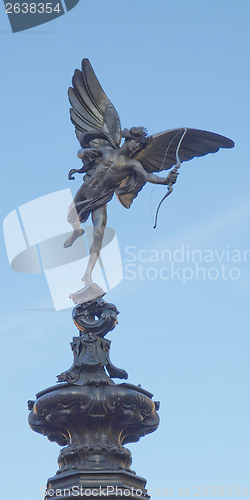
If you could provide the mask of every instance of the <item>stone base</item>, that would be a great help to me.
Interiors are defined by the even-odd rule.
[[[73,470],[64,473],[59,472],[53,477],[48,480],[46,492],[45,496],[45,500],[66,500],[72,500],[76,498],[89,498],[92,500],[103,500],[103,497],[121,500],[131,499],[138,500],[149,500],[150,497],[145,488],[146,480],[138,476],[134,473],[123,470],[119,471],[96,471],[90,472]]]

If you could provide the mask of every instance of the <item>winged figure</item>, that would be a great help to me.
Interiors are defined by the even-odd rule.
[[[169,187],[165,197],[171,192],[178,175],[178,169],[183,161],[188,161],[193,158],[217,152],[221,148],[234,148],[234,142],[226,137],[206,131],[189,128],[179,128],[149,135],[144,127],[134,127],[122,130],[118,113],[104,92],[88,59],[83,59],[81,70],[76,69],[72,80],[73,86],[68,93],[71,106],[70,113],[81,148],[78,153],[78,157],[82,160],[83,166],[79,169],[71,169],[68,175],[68,179],[74,179],[73,174],[78,173],[84,173],[83,183],[69,208],[68,215],[68,221],[71,225],[73,230],[71,236],[64,242],[64,248],[72,245],[74,241],[84,233],[81,224],[86,222],[91,213],[93,228],[93,242],[90,248],[88,267],[82,279],[86,284],[91,283],[91,275],[100,253],[107,220],[107,204],[115,194],[125,208],[129,208],[140,191],[147,182],[154,184],[162,184]],[[154,173],[164,170],[171,170],[165,178]]]

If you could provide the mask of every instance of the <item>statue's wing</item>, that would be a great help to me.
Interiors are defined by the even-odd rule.
[[[234,147],[234,142],[226,137],[211,132],[187,128],[178,128],[152,135],[148,137],[147,144],[145,148],[134,154],[133,158],[139,161],[148,173],[156,172],[169,169],[179,161],[181,162],[190,160],[195,157],[203,156],[209,153],[215,153],[221,148],[230,148]],[[119,200],[126,208],[130,207],[134,199],[145,183],[138,175],[128,177],[122,182],[116,192]]]
[[[71,120],[75,127],[76,134],[79,142],[83,133],[89,132],[91,135],[88,143],[90,147],[97,147],[103,145],[111,145],[118,148],[121,140],[121,128],[119,116],[116,110],[104,92],[98,80],[88,59],[83,59],[82,63],[81,70],[76,69],[72,80],[73,88],[70,87],[68,93],[71,106],[70,112]],[[105,136],[107,139],[105,142]]]
[[[174,129],[149,136],[147,146],[142,150],[134,155],[134,158],[140,161],[146,171],[150,173],[169,169],[178,162],[176,153],[179,145],[178,154],[180,162],[191,160],[195,157],[205,156],[209,153],[215,153],[221,148],[230,148],[234,147],[234,142],[228,138],[211,132],[187,128],[181,128],[177,129]],[[186,130],[185,134],[182,133]]]

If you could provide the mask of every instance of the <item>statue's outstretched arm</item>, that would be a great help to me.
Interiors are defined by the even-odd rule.
[[[163,177],[157,176],[158,175],[152,173],[148,173],[138,161],[134,161],[134,171],[144,178],[145,182],[148,182],[154,184],[169,185],[173,185],[176,181],[178,176],[178,172],[175,169],[170,172],[167,177]]]

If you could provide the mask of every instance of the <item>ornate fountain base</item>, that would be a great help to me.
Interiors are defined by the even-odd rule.
[[[63,447],[58,458],[59,469],[56,475],[48,481],[45,499],[80,498],[89,496],[98,498],[102,496],[143,499],[148,497],[145,487],[146,480],[137,476],[130,468],[132,461],[131,452],[122,445],[131,442],[136,442],[143,436],[156,430],[159,424],[159,418],[156,411],[159,407],[159,403],[152,400],[152,394],[138,386],[125,383],[116,384],[110,377],[127,378],[126,371],[116,367],[112,364],[109,357],[110,341],[104,338],[107,332],[114,328],[117,322],[118,310],[113,306],[100,299],[88,305],[79,305],[74,308],[73,319],[79,330],[79,337],[74,337],[71,345],[74,355],[73,367],[58,376],[60,384],[40,392],[35,401],[29,401],[29,424],[33,430],[47,436],[50,441],[54,441]]]
[[[150,498],[145,488],[146,480],[130,472],[124,471],[114,471],[104,470],[100,472],[96,471],[88,472],[77,472],[71,471],[70,473],[57,475],[49,479],[47,484],[45,500],[54,499],[65,499],[72,500],[76,498],[84,498],[88,497],[100,500],[104,497],[122,499],[131,498],[139,500],[147,500]]]

